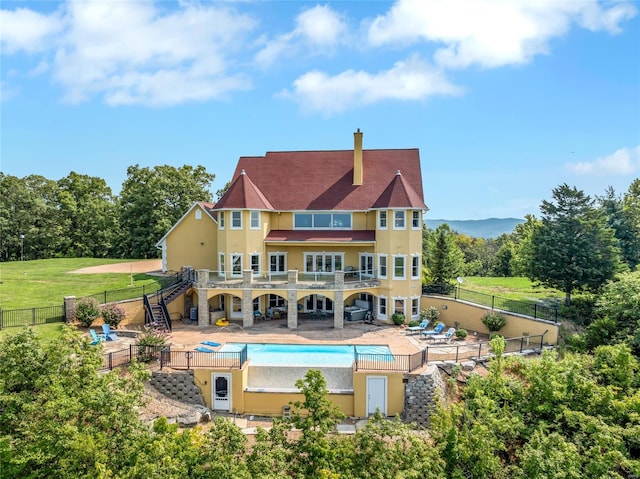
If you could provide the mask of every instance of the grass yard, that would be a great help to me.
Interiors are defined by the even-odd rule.
[[[38,336],[39,340],[43,345],[51,342],[60,337],[62,334],[64,323],[60,322],[61,323],[42,324],[44,325],[31,326]],[[7,336],[18,333],[23,328],[19,327],[12,327],[0,330],[0,340],[4,340]]]
[[[556,304],[564,299],[564,293],[558,290],[541,286],[537,286],[527,278],[523,277],[475,277],[471,276],[464,278],[464,282],[461,286],[462,288],[483,293],[516,300],[541,302],[547,305]]]
[[[140,273],[74,274],[70,272],[81,268],[109,264],[127,262],[128,260],[88,258],[62,258],[54,259],[0,263],[0,308],[5,310],[47,306],[62,305],[64,296],[73,296],[80,297],[105,291],[124,289],[130,287],[131,283],[136,287],[158,283],[158,277]]]

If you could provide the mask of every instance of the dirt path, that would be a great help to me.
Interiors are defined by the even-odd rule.
[[[151,260],[142,260],[138,261],[108,264],[83,268],[71,272],[71,273],[82,274],[116,273],[142,273],[161,272],[162,263],[162,259],[153,259]]]

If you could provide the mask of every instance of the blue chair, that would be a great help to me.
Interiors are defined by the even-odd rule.
[[[422,334],[424,338],[428,338],[433,335],[436,335],[441,334],[445,326],[444,323],[438,323],[434,329],[432,330],[422,331]]]
[[[427,337],[433,342],[440,341],[442,341],[448,343],[452,340],[453,336],[455,333],[456,329],[452,327],[452,328],[447,329],[449,330],[444,334],[431,335]]]
[[[105,337],[107,341],[117,341],[119,338],[115,332],[110,330],[110,325],[108,324],[103,324],[102,327],[103,332]]]
[[[90,344],[91,345],[96,345],[100,343],[105,340],[105,336],[102,334],[98,334],[94,329],[90,329],[89,332],[91,336],[92,340]]]
[[[194,347],[195,351],[207,353],[211,353],[215,352],[214,350],[203,346],[199,346],[195,348]]]
[[[206,340],[201,342],[201,344],[208,346],[216,347],[221,345],[221,343],[216,342],[209,340]]]
[[[427,319],[423,319],[418,326],[414,326],[410,327],[407,328],[406,333],[408,335],[412,335],[418,332],[426,330],[429,324],[429,320]]]

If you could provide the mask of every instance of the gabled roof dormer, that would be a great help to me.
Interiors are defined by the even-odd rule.
[[[243,209],[266,210],[274,210],[274,208],[257,186],[251,180],[243,169],[241,172],[231,184],[225,194],[216,204],[214,209],[218,210],[223,209]]]
[[[403,177],[400,170],[397,170],[396,174],[392,180],[373,205],[371,209],[380,209],[384,208],[397,209],[409,209],[428,210],[421,197]]]

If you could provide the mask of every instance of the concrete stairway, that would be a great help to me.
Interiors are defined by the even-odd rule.
[[[178,372],[176,371],[168,373],[169,372],[154,371],[150,380],[150,385],[154,387],[159,392],[172,399],[185,403],[204,406],[205,402],[200,390],[194,383],[194,373],[191,369],[190,371]]]

